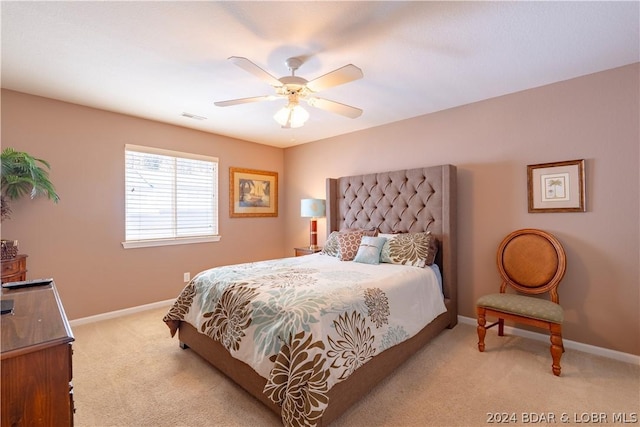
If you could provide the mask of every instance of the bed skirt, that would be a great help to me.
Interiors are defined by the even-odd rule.
[[[345,412],[354,404],[364,396],[369,393],[374,386],[388,376],[427,343],[445,329],[455,326],[457,319],[451,319],[451,309],[440,315],[413,337],[380,353],[354,372],[345,380],[334,385],[328,392],[329,404],[317,426],[326,426]],[[232,357],[229,353],[220,343],[201,333],[193,326],[185,322],[180,322],[178,333],[181,346],[190,348],[264,404],[280,417],[281,408],[270,400],[263,392],[267,380],[256,373],[249,365]]]

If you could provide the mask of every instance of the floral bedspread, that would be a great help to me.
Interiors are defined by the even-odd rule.
[[[218,341],[236,358],[245,362],[268,381],[263,391],[272,401],[281,406],[284,426],[315,425],[328,404],[327,393],[333,385],[347,378],[353,372],[382,351],[411,337],[445,310],[438,273],[432,269],[389,264],[372,265],[340,260],[326,255],[312,255],[213,268],[200,273],[185,287],[164,319],[175,334],[176,321],[186,321],[211,338]]]

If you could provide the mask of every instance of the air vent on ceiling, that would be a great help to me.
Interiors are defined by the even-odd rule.
[[[208,118],[201,116],[185,112],[184,111],[181,115],[184,117],[190,118],[196,120],[205,120]]]

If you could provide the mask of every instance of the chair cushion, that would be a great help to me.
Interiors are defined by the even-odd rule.
[[[503,312],[555,323],[559,324],[563,322],[563,310],[560,305],[548,300],[520,295],[502,293],[485,295],[478,299],[477,306],[488,308]]]

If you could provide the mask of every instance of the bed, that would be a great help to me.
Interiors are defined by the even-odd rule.
[[[444,329],[454,327],[457,321],[456,224],[456,168],[452,164],[327,179],[327,253],[213,268],[200,273],[185,287],[164,319],[173,334],[177,333],[182,347],[193,350],[281,417],[284,425],[327,425],[341,415],[378,383]],[[383,262],[379,264],[366,261],[342,261],[346,241],[359,233],[363,243],[364,235],[405,236],[427,236],[433,247],[433,264],[422,268]],[[305,309],[287,310],[288,316],[280,317],[277,327],[268,324],[266,319],[276,310],[266,302],[275,291],[283,295],[304,295],[298,299],[308,305]],[[435,290],[439,296],[434,303],[414,304],[427,287]],[[328,248],[338,236],[341,240],[337,258]],[[413,317],[399,327],[398,312],[408,313]],[[357,347],[357,357],[344,357]],[[329,305],[308,308],[321,300]],[[258,287],[258,282],[268,283],[268,290]],[[363,299],[352,302],[349,298],[356,294]],[[337,288],[340,281],[348,282],[345,288]],[[323,289],[330,290],[328,295],[318,296]],[[406,283],[401,286],[395,282],[406,278]]]

